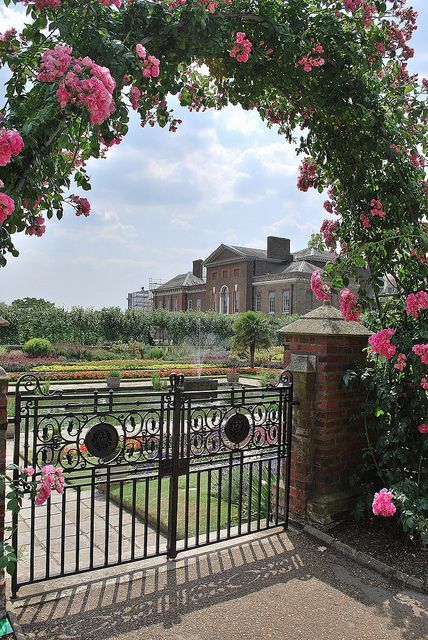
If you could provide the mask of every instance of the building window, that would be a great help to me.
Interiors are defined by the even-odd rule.
[[[268,296],[268,313],[270,314],[274,314],[275,312],[275,292],[271,291]]]
[[[196,302],[196,309],[199,313],[201,311],[202,307],[201,303],[201,299],[197,299]]]
[[[229,314],[229,289],[227,286],[223,286],[220,291],[220,313],[225,314]]]
[[[235,268],[234,271],[234,277],[239,277],[240,275],[240,270],[239,268]]]
[[[313,296],[312,291],[308,290],[307,292],[306,290],[305,303],[305,312],[308,312],[312,310],[313,302]]]
[[[223,270],[222,274],[222,278],[224,279],[228,278],[228,270]]]
[[[178,310],[178,300],[176,296],[173,301],[173,310],[176,311]]]
[[[216,309],[216,289],[217,288],[213,287],[212,292],[212,309],[215,313]]]
[[[283,293],[283,297],[282,312],[285,314],[290,314],[290,291],[288,290],[284,290]]]
[[[237,285],[235,285],[234,293],[233,298],[233,313],[238,313],[239,311],[239,294]]]
[[[213,271],[215,272],[212,272],[212,280],[216,280],[217,279],[217,275],[218,275],[217,271]]]
[[[192,311],[193,309],[193,303],[192,299],[189,299],[187,305],[187,309],[188,311]]]
[[[261,310],[261,293],[256,293],[255,300],[255,311],[260,312]]]

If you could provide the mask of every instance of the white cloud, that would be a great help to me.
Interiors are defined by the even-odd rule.
[[[11,28],[15,28],[19,31],[23,29],[24,24],[29,22],[30,19],[27,17],[25,11],[20,7],[16,7],[12,5],[8,7],[0,7],[0,34],[7,30]]]
[[[178,215],[171,217],[170,223],[173,225],[184,229],[189,230],[193,229],[193,225],[189,222],[189,219],[183,216],[179,216]]]

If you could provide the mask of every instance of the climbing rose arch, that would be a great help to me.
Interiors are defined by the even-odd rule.
[[[252,2],[245,0],[172,0],[166,1],[74,0],[14,0],[27,6],[28,23],[19,35],[13,28],[0,36],[0,60],[11,72],[0,124],[0,262],[4,267],[8,254],[17,255],[12,239],[17,232],[41,236],[53,215],[61,219],[65,200],[74,207],[76,215],[90,215],[90,202],[81,192],[66,196],[70,189],[90,190],[90,180],[86,170],[87,159],[103,157],[112,145],[119,144],[127,132],[130,109],[138,111],[142,126],[162,126],[174,132],[181,123],[167,103],[172,93],[189,110],[220,109],[228,104],[240,104],[245,110],[256,110],[269,127],[276,125],[279,135],[298,143],[297,153],[302,156],[297,186],[303,193],[313,188],[326,193],[326,218],[314,243],[331,251],[332,260],[327,269],[331,287],[316,276],[313,293],[327,300],[331,291],[341,291],[341,307],[346,319],[358,319],[365,293],[361,289],[359,301],[345,286],[361,267],[370,267],[372,289],[378,293],[384,273],[390,273],[406,295],[423,295],[427,229],[424,225],[428,188],[425,176],[424,144],[427,130],[426,82],[408,74],[408,59],[414,55],[409,42],[416,27],[417,13],[402,0],[374,1],[356,0],[300,0]]]

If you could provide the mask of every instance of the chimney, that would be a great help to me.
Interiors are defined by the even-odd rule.
[[[199,259],[193,261],[193,275],[198,278],[202,279],[203,275],[203,260]]]
[[[290,240],[286,238],[275,237],[270,235],[267,239],[267,259],[278,260],[289,262],[291,261],[290,248]]]

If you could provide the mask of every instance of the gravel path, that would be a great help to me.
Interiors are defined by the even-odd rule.
[[[161,562],[149,568],[134,567],[127,572],[104,581],[94,574],[83,577],[79,585],[55,590],[52,584],[40,595],[21,597],[14,607],[27,638],[33,640],[106,640],[254,640],[276,638],[283,640],[428,640],[428,597],[405,589],[327,549],[301,532],[278,531],[242,539],[240,544],[230,544],[199,551],[199,555],[182,555],[176,563]]]

